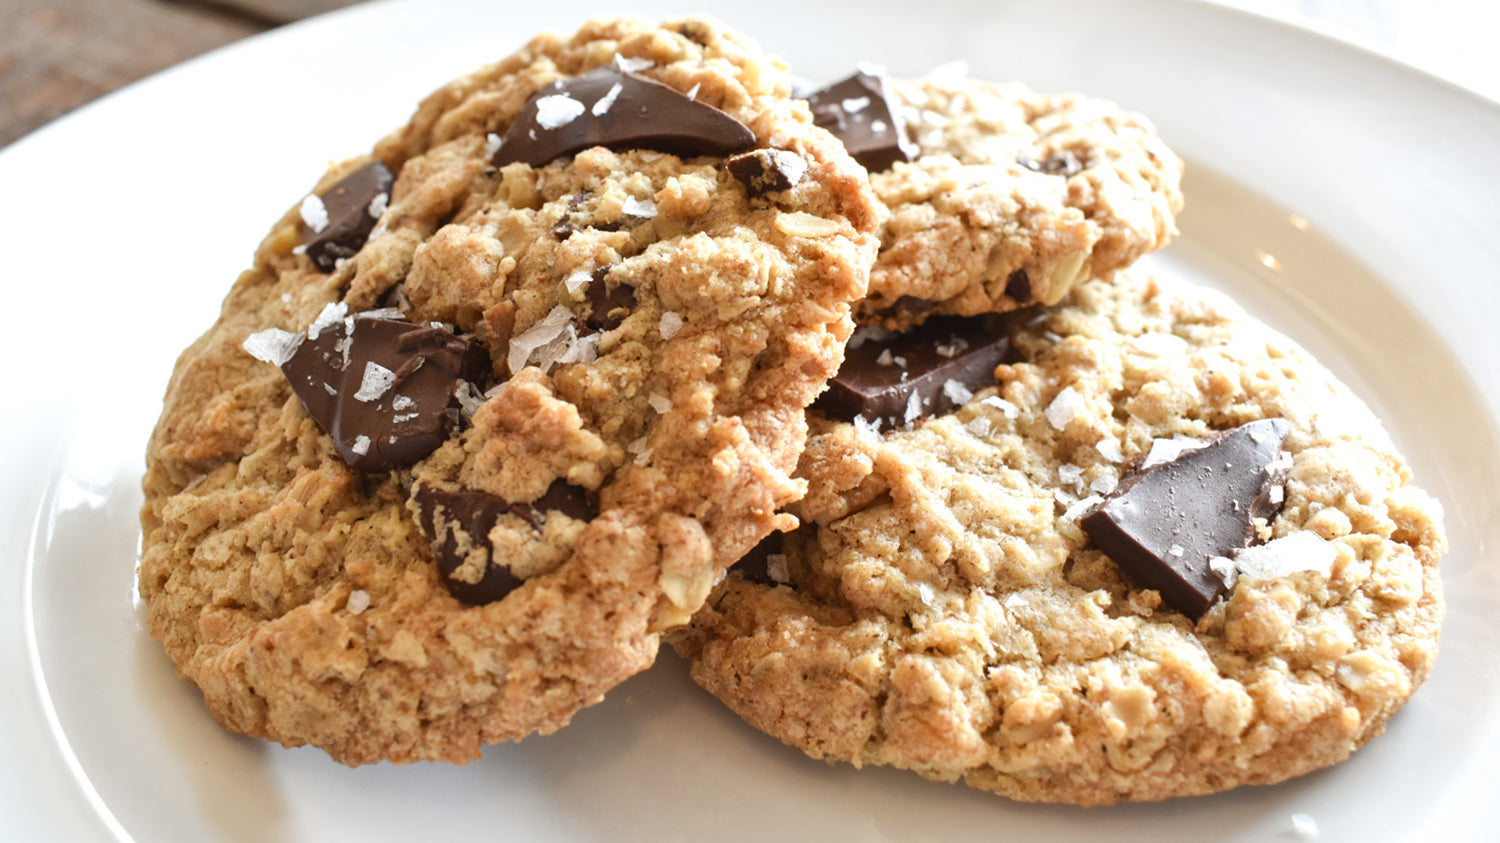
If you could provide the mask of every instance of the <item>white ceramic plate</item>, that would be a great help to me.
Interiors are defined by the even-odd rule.
[[[1344,765],[1284,785],[1156,805],[1087,810],[1021,805],[894,771],[824,766],[749,729],[686,680],[684,665],[670,654],[555,736],[495,747],[471,766],[340,768],[315,749],[289,751],[218,729],[145,631],[132,599],[143,448],[174,356],[215,318],[216,305],[270,223],[311,185],[328,161],[358,153],[404,119],[420,96],[450,77],[506,53],[537,28],[571,28],[605,3],[523,7],[478,0],[371,4],[246,42],[134,86],[0,153],[0,224],[8,323],[3,333],[6,407],[0,488],[0,838],[74,840],[719,840],[1156,839],[1269,840],[1292,837],[1292,813],[1308,814],[1328,840],[1474,839],[1500,821],[1489,787],[1500,772],[1500,566],[1496,419],[1500,417],[1499,202],[1500,106],[1385,59],[1287,26],[1187,0],[815,4],[773,0],[716,9],[812,77],[830,77],[867,58],[909,76],[951,59],[968,59],[976,75],[1106,95],[1149,114],[1191,165],[1181,238],[1151,263],[1157,271],[1214,284],[1311,349],[1382,412],[1425,486],[1446,502],[1453,552],[1443,565],[1451,605],[1437,671],[1387,733]],[[642,0],[635,9],[660,16],[662,4]]]

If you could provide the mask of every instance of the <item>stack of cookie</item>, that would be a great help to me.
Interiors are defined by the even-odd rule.
[[[1282,779],[1338,761],[1378,732],[1431,670],[1442,606],[1436,563],[1444,548],[1439,506],[1415,486],[1376,418],[1307,354],[1222,299],[1121,271],[1172,235],[1182,166],[1143,119],[1100,101],[971,80],[952,67],[915,83],[887,79],[876,67],[810,91],[748,41],[699,18],[659,25],[609,18],[566,37],[539,36],[512,57],[444,86],[369,154],[336,166],[272,228],[211,329],[179,359],[148,451],[140,586],[154,634],[224,727],[290,745],[314,744],[344,764],[475,759],[485,744],[554,731],[653,660],[668,639],[691,661],[694,678],[753,725],[815,757],[902,767],[1021,799],[1087,803],[1166,798]]]

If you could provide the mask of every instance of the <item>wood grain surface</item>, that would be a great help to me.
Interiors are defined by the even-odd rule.
[[[350,4],[351,0],[231,0],[168,2],[164,0],[0,0],[0,148],[72,109],[154,72],[236,40],[306,16]]]

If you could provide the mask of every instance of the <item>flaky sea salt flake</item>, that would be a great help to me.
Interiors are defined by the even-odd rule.
[[[654,411],[660,414],[664,414],[668,412],[672,409],[673,405],[672,401],[666,397],[657,393],[652,393],[648,398],[648,402]]]
[[[1326,578],[1331,574],[1332,565],[1338,554],[1336,545],[1311,532],[1297,532],[1241,550],[1232,558],[1240,576],[1255,578],[1278,578],[1302,571],[1312,571]]]
[[[571,122],[584,113],[585,106],[565,93],[560,93],[541,97],[536,102],[537,113],[535,122],[543,129],[554,130]]]
[[[1315,819],[1308,813],[1293,813],[1291,817],[1291,832],[1296,838],[1305,840],[1316,839],[1321,834]]]
[[[622,212],[628,216],[645,219],[654,218],[658,212],[655,202],[651,199],[639,200],[628,195],[622,203]]]
[[[1019,407],[1013,403],[996,395],[991,395],[982,399],[981,403],[992,407],[999,410],[1006,419],[1014,419],[1018,417],[1020,413]]]
[[[1102,497],[1096,494],[1092,494],[1079,500],[1075,503],[1068,507],[1062,516],[1063,520],[1074,521],[1092,509],[1097,505],[1103,501]]]
[[[275,328],[271,328],[248,335],[242,344],[243,349],[257,360],[279,366],[283,365],[292,358],[304,339],[304,335]]]
[[[345,303],[341,301],[327,304],[319,313],[307,330],[307,337],[311,340],[317,340],[322,331],[344,323],[348,334],[353,327],[349,322],[348,310]]]
[[[383,396],[391,389],[395,382],[395,372],[392,370],[373,361],[367,361],[362,376],[361,384],[354,396],[356,400],[367,403],[377,400]]]
[[[965,385],[955,379],[950,379],[944,382],[943,389],[944,395],[956,405],[961,406],[968,403],[973,398],[973,393]]]
[[[593,105],[591,112],[595,117],[605,115],[613,105],[623,89],[622,84],[617,82]]]
[[[659,332],[663,339],[671,339],[676,336],[684,324],[684,321],[680,314],[673,311],[664,311],[661,316],[659,321],[658,328]]]
[[[354,442],[350,447],[351,451],[356,454],[362,456],[367,454],[372,443],[372,441],[369,436],[361,434],[357,436]]]
[[[304,224],[315,233],[320,233],[328,227],[329,217],[324,201],[317,194],[309,194],[303,200],[300,206],[299,213]]]
[[[371,599],[369,593],[361,589],[351,591],[346,602],[346,609],[350,614],[358,616],[368,609],[371,604]]]
[[[507,363],[512,374],[517,373],[529,363],[534,352],[559,338],[570,325],[574,315],[568,308],[558,305],[539,321],[510,341]]]
[[[1067,426],[1085,407],[1084,399],[1071,385],[1061,390],[1045,410],[1045,416],[1050,425],[1056,430],[1064,430]]]
[[[651,60],[642,58],[637,58],[615,55],[614,62],[617,68],[624,72],[633,73],[638,73],[649,68],[653,67],[655,63]]]
[[[1123,462],[1125,458],[1121,446],[1117,440],[1110,438],[1105,438],[1096,443],[1094,447],[1101,457],[1109,462],[1117,464]]]

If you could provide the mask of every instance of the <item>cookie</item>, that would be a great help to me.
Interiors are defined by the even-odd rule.
[[[591,21],[571,37],[539,36],[514,55],[441,88],[369,155],[336,166],[274,226],[225,301],[218,322],[179,358],[147,455],[140,586],[151,630],[224,727],[290,745],[315,744],[343,764],[474,759],[484,744],[557,730],[612,687],[653,662],[662,632],[687,621],[727,566],[790,517],[777,511],[804,491],[791,475],[805,440],[804,410],[838,366],[851,329],[850,304],[865,292],[880,211],[863,171],[791,96],[783,67],[740,37],[698,18],[659,25],[611,18]]]
[[[1040,95],[1017,83],[992,83],[966,78],[957,64],[917,81],[886,80],[878,68],[865,68],[846,80],[806,94],[819,123],[843,138],[856,158],[870,170],[872,185],[890,212],[867,298],[857,307],[859,321],[897,329],[940,314],[972,315],[1060,301],[1076,281],[1107,276],[1166,244],[1175,231],[1174,217],[1181,208],[1182,161],[1161,141],[1148,119],[1106,101],[1074,94]]]
[[[1375,416],[1308,354],[1216,294],[1158,283],[1132,273],[1078,285],[1057,309],[1013,315],[1001,337],[982,349],[952,326],[924,340],[945,360],[1001,352],[1007,361],[978,378],[956,364],[929,405],[928,386],[910,390],[911,418],[885,420],[881,392],[857,381],[839,419],[816,418],[799,470],[810,492],[795,508],[805,526],[731,571],[679,644],[695,679],[754,726],[816,758],[906,768],[934,780],[962,782],[1018,800],[1091,805],[1199,794],[1279,781],[1335,763],[1375,736],[1426,678],[1436,655],[1443,602],[1437,564],[1445,546],[1440,504],[1418,488]],[[885,356],[884,367],[917,378],[910,349]]]

